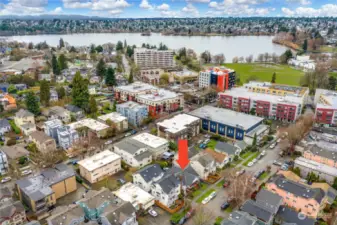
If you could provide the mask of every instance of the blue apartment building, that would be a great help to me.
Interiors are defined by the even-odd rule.
[[[116,107],[117,112],[119,113],[123,116],[127,118],[129,123],[135,126],[141,126],[142,122],[148,117],[148,108],[146,105],[142,105],[138,103],[130,101],[120,104],[119,103]]]

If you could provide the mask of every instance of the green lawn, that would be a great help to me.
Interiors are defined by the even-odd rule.
[[[330,53],[337,52],[337,48],[332,46],[324,45],[325,46],[321,46],[320,49],[321,52],[326,52]]]
[[[194,198],[200,195],[203,191],[207,189],[208,185],[204,183],[201,183],[201,187],[197,190],[192,193],[193,198]]]
[[[199,203],[200,203],[213,192],[216,190],[214,189],[210,189],[206,191],[202,196],[198,198],[196,202]]]
[[[264,172],[259,178],[259,180],[264,180],[269,174],[270,173]]]
[[[233,209],[232,206],[229,206],[225,211],[225,212],[230,213],[234,210]]]
[[[245,159],[251,156],[254,152],[246,151],[248,152],[246,152],[243,154],[239,156],[243,159]]]
[[[282,84],[295,85],[299,85],[300,78],[305,74],[301,70],[296,70],[286,65],[263,64],[257,63],[235,63],[237,64],[230,63],[226,63],[225,66],[229,68],[234,69],[239,76],[242,83],[246,82],[247,78],[254,76],[258,79],[262,81],[266,81],[270,82],[274,71],[276,74],[276,83]]]
[[[209,143],[208,142],[207,147],[214,150],[217,143],[217,141],[212,139],[211,139]]]
[[[215,185],[218,187],[222,187],[225,181],[224,180],[223,178],[222,180]]]
[[[221,225],[221,221],[222,222],[224,218],[219,216],[219,217],[216,218],[215,221],[214,225]]]
[[[249,156],[247,160],[242,164],[245,166],[247,166],[249,163],[250,162],[259,155],[259,152],[255,152]]]

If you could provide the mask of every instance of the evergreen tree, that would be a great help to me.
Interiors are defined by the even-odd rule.
[[[94,97],[90,97],[89,106],[89,112],[93,118],[96,118],[97,116],[97,109],[98,111],[96,100],[95,101]]]
[[[336,90],[337,80],[334,76],[330,76],[329,78],[329,82],[328,86],[330,90]]]
[[[49,105],[50,97],[50,86],[48,81],[44,80],[40,82],[40,100],[41,104],[46,105],[44,106],[48,106]]]
[[[87,81],[83,79],[79,71],[76,73],[72,82],[72,94],[71,92],[72,99],[72,103],[77,106],[83,109],[87,109],[89,101],[89,96],[88,85]]]
[[[131,69],[128,79],[128,83],[130,84],[133,83],[133,73]]]
[[[125,50],[127,47],[127,43],[125,39],[124,41],[124,46],[123,46]]]
[[[12,94],[16,94],[17,92],[17,91],[16,87],[12,84],[10,86],[9,84],[8,91],[7,89],[8,93]]]
[[[57,59],[55,55],[53,55],[52,58],[52,67],[54,75],[60,75],[60,70]]]
[[[116,47],[116,51],[122,51],[123,49],[123,43],[120,41],[118,41]]]
[[[131,46],[127,46],[126,53],[130,58],[134,53],[134,50]]]
[[[68,51],[70,52],[74,52],[75,54],[76,50],[74,46],[71,46],[70,50]]]
[[[65,47],[65,46],[64,42],[62,38],[60,38],[59,43],[59,47],[60,49],[64,47]]]
[[[29,111],[35,115],[39,115],[40,111],[40,108],[38,100],[35,96],[33,92],[28,92],[26,95],[25,99],[25,103],[28,111]]]
[[[91,46],[90,54],[95,54],[96,52],[95,46],[93,43]]]
[[[276,73],[274,72],[272,76],[271,84],[272,83],[276,83]]]
[[[303,51],[306,52],[308,47],[308,43],[307,39],[305,39],[303,44],[302,47]]]
[[[31,41],[28,45],[28,49],[33,49],[34,47],[33,43]]]
[[[103,52],[103,47],[100,45],[99,45],[95,48],[96,52],[101,53],[99,52]]]
[[[65,92],[65,88],[62,86],[61,86],[56,89],[58,96],[59,99],[63,99],[65,97],[66,93]]]
[[[113,68],[109,67],[107,70],[105,78],[105,84],[109,86],[112,86],[116,84],[115,79],[115,70]]]
[[[102,77],[104,76],[106,72],[106,68],[105,63],[103,60],[104,59],[100,59],[100,60],[97,65],[96,68],[96,75]]]
[[[114,99],[112,111],[115,112],[116,112],[117,108],[117,101],[115,100]]]
[[[60,71],[61,71],[68,68],[65,56],[64,54],[61,54],[58,59],[58,64]]]
[[[252,145],[255,146],[257,145],[257,136],[255,132],[253,139]]]

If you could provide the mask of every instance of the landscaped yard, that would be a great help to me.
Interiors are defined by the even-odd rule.
[[[206,191],[202,196],[198,198],[196,202],[199,203],[200,203],[213,192],[216,190],[214,189],[210,189]]]
[[[223,178],[222,180],[215,185],[218,187],[222,187],[225,181],[224,180]]]
[[[254,159],[259,155],[259,152],[253,152],[255,153],[251,154],[243,164],[244,166],[248,166],[249,162],[250,162]]]
[[[232,206],[229,206],[226,210],[225,208],[225,212],[230,213],[234,210],[233,209]]]
[[[209,143],[208,142],[207,147],[214,150],[217,143],[217,141],[212,139],[211,139]]]
[[[295,85],[299,85],[300,78],[304,75],[304,71],[296,70],[286,65],[271,64],[255,63],[226,63],[225,66],[229,68],[234,69],[239,76],[242,83],[246,82],[247,78],[254,76],[261,81],[265,81],[270,82],[272,78],[273,73],[276,72],[276,83],[282,84]]]
[[[207,189],[208,185],[204,183],[201,183],[201,187],[197,190],[192,193],[193,198],[194,198],[200,195],[203,191]]]
[[[254,152],[248,151],[239,156],[243,159],[245,159],[251,156]]]
[[[224,218],[222,217],[217,217],[215,221],[214,225],[221,225],[221,221],[222,222]]]
[[[263,180],[270,174],[268,172],[264,172],[259,178],[259,180]]]
[[[322,46],[321,45],[320,50],[321,52],[325,52],[332,53],[337,52],[337,48],[332,46],[326,45]]]

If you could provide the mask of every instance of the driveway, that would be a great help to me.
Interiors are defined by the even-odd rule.
[[[171,215],[162,209],[158,207],[154,206],[153,205],[154,210],[158,213],[158,216],[157,217],[153,217],[149,215],[148,215],[144,217],[139,220],[139,225],[170,225],[170,221]]]

